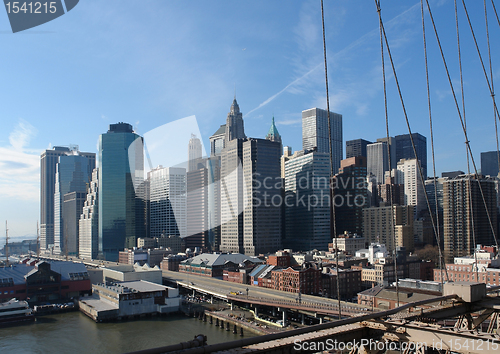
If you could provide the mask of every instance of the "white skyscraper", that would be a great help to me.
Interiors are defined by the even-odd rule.
[[[182,237],[187,236],[186,187],[186,170],[183,168],[174,168],[172,167],[164,168],[161,166],[148,172],[148,178],[150,185],[150,237],[160,237],[163,233],[166,237],[176,235]]]
[[[404,197],[405,205],[413,205],[414,207],[415,216],[421,211],[426,208],[425,195],[425,191],[418,169],[418,160],[414,158],[415,159],[401,159],[397,164],[397,175],[396,184],[404,184]]]
[[[195,136],[197,135],[191,134],[191,139],[189,140],[188,149],[188,172],[194,171],[198,169],[198,165],[201,161],[202,155],[202,145],[200,139],[199,139]]]
[[[98,176],[98,172],[95,168],[92,173],[92,179],[89,186],[86,200],[83,207],[83,211],[80,217],[79,224],[79,257],[89,259],[93,259],[97,258],[98,250]]]
[[[387,146],[387,142],[378,142],[367,145],[367,173],[368,175],[372,174],[376,177],[377,183],[381,184],[385,182],[384,177],[385,172],[389,170]]]
[[[328,121],[328,115],[326,110],[316,108],[312,108],[302,112],[302,128],[303,150],[311,150],[315,149],[321,153],[330,153],[329,144]],[[340,162],[343,158],[343,154],[342,115],[336,113],[330,112],[332,146],[333,166],[333,170],[337,172],[340,167]]]

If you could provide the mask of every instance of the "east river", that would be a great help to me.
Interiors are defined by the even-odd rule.
[[[195,334],[205,334],[208,339],[208,344],[213,344],[241,339],[240,336],[205,322],[182,315],[173,315],[169,317],[150,317],[127,321],[106,323],[96,323],[80,312],[76,311],[67,313],[37,317],[35,323],[10,327],[0,327],[0,353],[73,353],[121,353],[176,344],[194,339]],[[245,331],[245,337],[255,336],[255,334]]]

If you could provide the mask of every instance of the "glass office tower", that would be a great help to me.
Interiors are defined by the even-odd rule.
[[[100,258],[110,261],[117,261],[119,251],[124,249],[126,245],[134,245],[137,237],[144,237],[145,232],[143,187],[144,175],[143,138],[134,132],[131,125],[126,123],[111,124],[107,133],[101,135],[99,139],[99,161],[98,165],[99,197],[99,229],[98,252]]]

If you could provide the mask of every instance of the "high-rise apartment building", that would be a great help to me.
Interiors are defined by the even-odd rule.
[[[391,206],[373,207],[363,209],[363,235],[368,244],[376,242],[377,243],[385,244],[388,251],[392,252],[397,247],[405,247],[406,251],[411,251],[414,247],[414,206],[393,206],[391,211]],[[391,226],[394,226],[394,235],[391,230]]]
[[[280,135],[275,128],[274,135],[275,141],[268,139],[258,139],[250,138],[243,142],[243,164],[244,182],[246,186],[247,205],[243,213],[243,248],[246,255],[255,256],[261,254],[271,253],[281,249],[282,233],[282,196],[280,163],[281,151],[281,139],[275,140]]]
[[[283,242],[285,248],[290,248],[295,251],[324,250],[328,250],[328,244],[331,240],[330,219],[330,159],[328,153],[311,152],[306,154],[302,151],[294,153],[285,163],[285,236]]]
[[[202,162],[202,145],[200,139],[195,136],[197,135],[191,134],[191,139],[189,140],[188,149],[188,172],[197,170],[198,166],[198,164]]]
[[[420,162],[422,169],[424,180],[427,178],[427,152],[426,137],[418,133],[412,133],[411,138],[409,134],[395,136],[396,146],[396,160],[397,162],[402,159],[410,159],[417,158]],[[412,136],[417,156],[415,155],[411,141]]]
[[[427,207],[425,197],[425,190],[418,168],[419,160],[414,158],[410,159],[401,159],[397,165],[396,183],[404,185],[404,205],[414,205],[415,218],[423,209],[424,211]]]
[[[144,173],[143,138],[134,132],[131,125],[126,123],[119,123],[110,125],[107,133],[101,135],[99,139],[99,164],[98,168],[99,198],[99,257],[112,261],[118,261],[119,252],[127,245],[134,245],[136,239],[145,235],[144,207]]]
[[[98,172],[95,168],[92,173],[92,179],[89,185],[79,222],[79,257],[87,259],[96,259],[98,255],[98,235],[99,231],[98,224],[98,200],[99,196],[98,191]]]
[[[337,235],[342,234],[345,232],[351,233],[362,234],[363,216],[363,208],[369,207],[368,192],[366,184],[366,158],[361,156],[348,158],[341,161],[341,167],[338,174],[334,178],[334,194],[335,218]]]
[[[161,166],[148,172],[148,176],[150,195],[149,199],[150,218],[149,222],[150,228],[150,237],[155,238],[160,237],[179,236],[183,238],[187,236],[187,221],[186,198],[186,172],[185,168],[164,167]]]
[[[444,255],[446,263],[452,263],[454,257],[471,255],[477,244],[489,245],[495,243],[494,238],[497,234],[498,230],[497,223],[497,196],[495,188],[495,180],[491,178],[478,177],[473,175],[463,175],[443,182],[443,208],[444,230]],[[479,185],[481,185],[486,203],[486,207],[482,197]]]
[[[389,170],[388,147],[386,142],[378,142],[367,145],[367,174],[371,174],[375,176],[377,183],[384,183],[385,179],[385,172]]]
[[[317,108],[302,111],[302,130],[303,150],[306,151],[315,150],[320,153],[330,153],[330,149],[328,123],[328,112],[325,110]],[[340,167],[340,162],[343,157],[342,115],[336,113],[330,112],[331,142],[331,147],[333,162],[333,171],[337,171]]]
[[[87,190],[87,186],[91,179],[92,170],[95,168],[95,154],[80,155],[76,148],[66,155],[60,156],[56,167],[56,174],[54,192],[54,253],[59,254],[68,252],[69,254],[74,255],[78,253],[78,221],[83,207],[83,203]],[[65,220],[64,214],[71,218],[72,222]],[[66,195],[75,192],[78,194],[70,197]],[[71,247],[67,247],[65,240],[67,239]],[[74,210],[65,210],[65,208],[76,209]],[[74,216],[78,214],[78,218]]]
[[[40,248],[44,250],[52,248],[54,245],[54,202],[56,171],[56,167],[60,156],[64,156],[72,152],[69,147],[65,147],[57,146],[52,149],[47,150],[41,154],[40,166],[41,166],[40,204]],[[90,158],[93,156],[95,162],[95,154],[80,152],[80,155]]]
[[[498,155],[497,151],[491,151],[487,152],[481,152],[481,173],[486,176],[488,175],[494,177],[498,176],[499,168]]]
[[[359,157],[361,156],[367,158],[367,146],[368,144],[372,144],[372,142],[362,139],[354,139],[356,140],[352,140],[346,141],[346,159],[353,157]]]

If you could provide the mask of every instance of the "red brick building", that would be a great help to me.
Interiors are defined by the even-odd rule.
[[[273,255],[268,256],[267,261],[266,263],[269,265],[273,265],[277,267],[286,268],[291,266],[291,257],[289,253],[285,251],[280,251]]]
[[[299,269],[295,269],[290,267],[282,270],[272,272],[272,279],[275,289],[283,291],[295,293],[310,294],[314,295],[320,293],[321,285],[321,271],[313,268]]]

